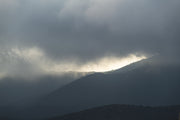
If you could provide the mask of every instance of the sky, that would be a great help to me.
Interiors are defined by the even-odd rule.
[[[106,71],[116,69],[128,64],[148,57],[153,55],[160,54],[168,58],[178,59],[179,57],[180,33],[179,35],[180,27],[180,0],[98,0],[0,0],[0,77],[11,75],[12,76],[33,76],[41,74],[54,73],[59,74],[66,71],[87,72],[95,71],[98,72]]]

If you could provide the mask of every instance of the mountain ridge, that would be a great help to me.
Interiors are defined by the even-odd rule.
[[[141,66],[137,65],[136,68],[126,72],[122,72],[118,70],[113,73],[95,73],[79,79],[59,89],[58,89],[42,99],[36,104],[37,108],[41,108],[45,109],[47,108],[50,113],[54,115],[58,113],[64,114],[74,112],[93,107],[109,104],[123,104],[146,105],[150,106],[169,105],[176,105],[180,104],[180,87],[179,89],[180,83],[180,65],[166,64],[160,61],[158,57],[154,58],[155,57],[148,59],[138,62]],[[136,62],[130,65],[123,68],[122,69],[136,65]]]
[[[58,117],[54,117],[47,120],[93,120],[120,120],[118,119],[129,120],[135,119],[142,120],[178,120],[178,115],[180,115],[180,105],[176,106],[163,106],[156,107],[144,106],[128,105],[124,105],[115,104],[111,105],[107,105],[89,109],[78,112],[68,114]]]

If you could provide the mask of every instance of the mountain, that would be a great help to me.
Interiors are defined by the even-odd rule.
[[[5,117],[0,117],[0,120],[11,120]]]
[[[149,107],[143,106],[125,105],[108,105],[106,106],[98,107],[86,110],[61,116],[48,119],[49,120],[134,120],[132,119],[139,120],[178,120],[178,116],[180,115],[180,106],[176,106],[160,107]]]
[[[4,119],[6,118],[10,119],[9,117],[13,118],[13,120],[15,119],[14,116],[18,117],[22,115],[21,112],[22,111],[27,108],[33,105],[35,101],[36,101],[46,95],[49,94],[55,90],[60,88],[65,85],[70,83],[76,79],[88,74],[92,74],[91,73],[71,72],[66,72],[66,73],[59,75],[45,75],[39,76],[35,79],[30,78],[10,77],[5,77],[0,79],[0,118],[2,115]],[[18,120],[21,118],[17,118]]]
[[[74,112],[98,106],[110,104],[122,104],[145,105],[149,106],[170,105],[176,105],[180,104],[180,65],[175,63],[169,62],[159,57],[151,57],[153,58],[146,59],[136,63],[134,63],[118,70],[104,73],[96,73],[79,79],[55,91],[41,99],[37,102],[35,106],[28,110],[33,112],[39,115],[48,116],[52,116]]]
[[[20,78],[12,77],[14,78],[10,77],[2,78],[0,81],[0,106],[12,105],[16,104],[17,106],[18,101],[22,101],[20,103],[28,101],[31,99],[42,97],[42,96],[50,93],[56,89],[60,87],[73,81],[74,79],[70,77],[63,75],[65,76],[54,76],[48,75],[46,76],[42,76],[35,80],[29,80]]]
[[[163,59],[160,57],[153,57],[132,64],[118,70],[102,73],[94,73],[81,78],[74,81],[49,93],[48,96],[46,93],[43,97],[39,97],[29,105],[26,103],[27,107],[17,110],[18,107],[10,107],[5,114],[2,112],[0,114],[16,118],[24,120],[32,120],[51,117],[79,111],[90,108],[112,104],[127,104],[136,105],[155,106],[178,105],[180,104],[180,64],[173,62],[169,62],[169,60]],[[9,114],[9,110],[13,110]],[[5,109],[0,109],[3,111]],[[4,108],[7,109],[7,107]]]
[[[25,103],[30,104],[27,102],[32,102],[33,100],[38,98],[38,99],[45,95],[46,95],[59,88],[60,88],[65,85],[68,84],[86,74],[86,75],[91,73],[70,72],[67,72],[61,75],[45,75],[39,76],[35,78],[27,78],[9,77],[1,78],[0,81],[0,106],[23,106],[27,104]]]

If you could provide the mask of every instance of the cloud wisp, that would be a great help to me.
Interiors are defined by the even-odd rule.
[[[143,59],[147,57],[140,55],[132,55],[132,54],[122,58],[123,57],[109,56],[105,56],[102,58],[91,61],[84,63],[79,62],[77,59],[72,60],[72,59],[68,61],[68,60],[55,61],[47,56],[46,55],[42,50],[36,47],[32,47],[34,48],[24,48],[18,49],[20,48],[14,48],[1,54],[0,64],[2,69],[0,73],[1,77],[5,76],[26,77],[36,76],[50,74],[59,75],[64,74],[70,72],[75,72],[75,73],[79,72],[83,74],[83,73],[96,72],[104,72],[114,70],[120,68],[129,64]]]

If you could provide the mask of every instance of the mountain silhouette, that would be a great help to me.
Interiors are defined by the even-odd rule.
[[[98,107],[86,110],[61,116],[48,119],[49,120],[134,120],[132,119],[139,120],[178,120],[178,118],[180,111],[180,106],[176,106],[160,107],[151,107],[143,106],[125,105],[105,105],[107,106]]]
[[[104,73],[96,73],[79,79],[55,91],[39,100],[36,104],[35,107],[30,109],[30,111],[37,112],[42,111],[38,115],[42,114],[47,113],[52,116],[74,112],[98,106],[112,104],[125,104],[142,105],[153,106],[172,105],[176,105],[180,104],[180,68],[179,64],[169,63],[161,58],[156,56],[151,58],[140,61],[141,62],[134,63],[118,70],[113,71]]]

